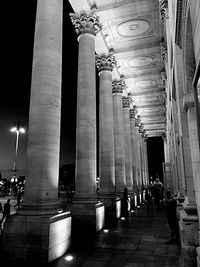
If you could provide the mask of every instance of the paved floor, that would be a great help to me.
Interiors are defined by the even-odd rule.
[[[175,245],[166,245],[165,242],[169,236],[169,231],[164,211],[154,212],[151,211],[147,214],[144,204],[141,208],[130,214],[128,218],[124,220],[119,220],[116,225],[107,230],[109,232],[102,231],[93,236],[86,236],[81,239],[80,236],[72,235],[72,245],[69,252],[58,260],[50,265],[52,267],[181,267],[180,260],[180,248]],[[1,267],[14,267],[15,264],[2,265],[0,260]],[[67,261],[67,256],[73,256],[72,261]]]
[[[125,220],[119,220],[116,226],[111,229],[107,232],[102,231],[92,240],[87,239],[84,241],[74,240],[74,246],[72,242],[72,249],[64,256],[59,260],[51,265],[53,267],[110,267],[180,267],[180,248],[175,245],[166,245],[165,242],[169,236],[169,231],[164,211],[160,211],[153,214],[152,212],[147,213],[144,205],[140,209],[133,213]],[[69,263],[65,257],[71,255],[73,259]]]

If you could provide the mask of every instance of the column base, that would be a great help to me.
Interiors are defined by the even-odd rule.
[[[8,258],[11,261],[15,261],[31,263],[47,263],[52,261],[60,257],[67,252],[71,245],[71,217],[70,212],[65,212],[60,214],[47,216],[43,216],[23,215],[16,214],[9,216],[6,220],[2,233],[3,254],[5,257],[5,261],[8,262]]]
[[[116,223],[117,219],[119,219],[121,215],[121,199],[116,197],[117,196],[106,196],[102,195],[97,198],[105,204],[105,226],[109,226],[115,223]]]
[[[196,266],[196,259],[197,261],[196,254],[196,248],[198,245],[198,219],[197,215],[192,214],[192,215],[184,209],[185,210],[180,210],[179,230],[180,230],[181,251],[182,259],[182,266],[185,267],[191,267]],[[187,210],[189,210],[189,207],[187,207]],[[192,213],[194,212],[193,210]]]
[[[71,206],[71,214],[72,212],[73,221],[72,228],[80,228],[80,225],[84,232],[84,228],[88,230],[86,231],[97,232],[101,230],[102,230],[105,224],[105,207],[103,202],[98,201],[76,200],[76,199],[72,201]]]

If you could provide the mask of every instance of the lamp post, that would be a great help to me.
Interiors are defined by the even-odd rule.
[[[17,168],[16,169],[17,165],[17,155],[18,151],[19,139],[20,133],[23,134],[25,133],[25,129],[19,124],[17,124],[17,125],[11,128],[10,131],[16,133],[16,137],[15,150],[15,156],[14,160],[13,171],[16,172]]]

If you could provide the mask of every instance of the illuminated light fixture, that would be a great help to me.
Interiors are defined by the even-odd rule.
[[[108,233],[110,231],[107,229],[102,230],[106,233]]]
[[[63,211],[63,209],[61,209],[57,211],[59,212],[57,213],[62,213]]]
[[[121,217],[121,220],[125,220],[125,218],[123,217]]]
[[[134,210],[131,210],[131,213],[134,213]]]
[[[20,134],[24,134],[25,133],[25,129],[21,126],[19,122],[15,125],[17,126],[12,127],[10,130],[10,132],[16,133],[16,137],[15,150],[15,156],[14,160],[13,171],[16,172],[17,168],[17,156],[18,150],[19,138]]]
[[[137,206],[137,208],[140,208],[140,206]]]
[[[74,257],[71,255],[67,255],[65,258],[66,261],[72,261]]]

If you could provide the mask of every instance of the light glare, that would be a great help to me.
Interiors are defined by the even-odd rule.
[[[25,133],[25,129],[21,127],[20,130],[19,128],[20,133]]]
[[[73,256],[71,255],[69,255],[65,257],[65,260],[68,261],[72,261],[73,260]]]
[[[17,131],[17,127],[13,127],[9,130],[12,132],[16,132]]]

